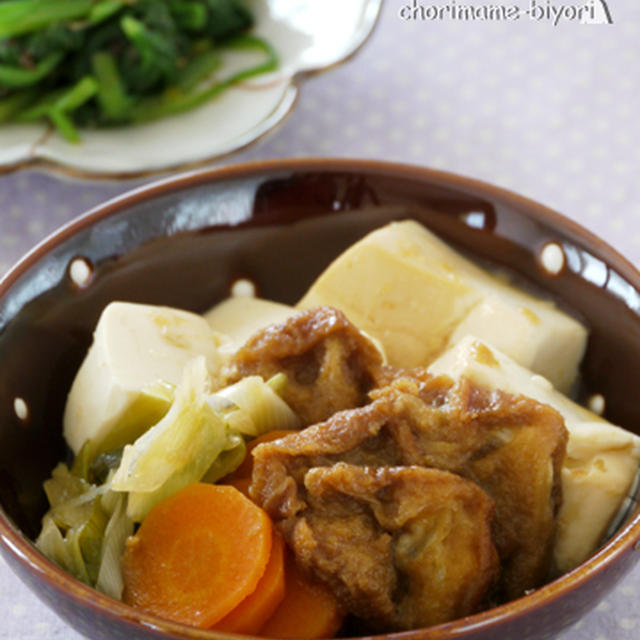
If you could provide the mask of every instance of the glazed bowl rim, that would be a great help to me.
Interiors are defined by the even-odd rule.
[[[536,201],[492,184],[457,174],[410,164],[363,159],[337,158],[289,158],[243,163],[197,170],[160,179],[136,188],[93,208],[56,230],[21,258],[0,280],[0,301],[6,296],[15,282],[50,251],[77,233],[134,205],[166,195],[217,182],[288,172],[364,173],[398,179],[422,181],[453,190],[468,191],[493,201],[502,200],[531,219],[572,234],[597,247],[599,256],[628,279],[635,288],[640,289],[640,272],[625,258],[603,240],[574,221]],[[473,615],[430,627],[376,636],[390,639],[419,637],[430,640],[462,637],[468,633],[497,626],[539,609],[558,597],[569,594],[616,563],[617,559],[629,552],[640,550],[640,513],[638,513],[610,539],[599,551],[578,567],[523,597]],[[194,640],[239,637],[235,634],[191,627],[136,610],[81,583],[44,557],[9,518],[0,504],[0,546],[34,575],[56,589],[64,592],[77,603],[113,618],[159,632]]]

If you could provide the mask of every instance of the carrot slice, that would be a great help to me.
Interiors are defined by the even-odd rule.
[[[295,430],[290,430],[283,429],[279,430],[273,430],[262,434],[247,443],[247,448],[246,455],[242,463],[230,474],[220,481],[227,482],[232,479],[238,478],[251,477],[253,469],[253,458],[250,452],[258,445],[266,442],[270,442],[296,432]]]
[[[199,627],[209,628],[229,613],[255,589],[265,571],[272,545],[272,524],[265,512],[232,487],[194,482],[154,507],[145,518],[136,535],[128,539],[122,562],[123,576],[125,585],[123,598],[126,603],[166,618]]]
[[[264,637],[285,639],[290,638],[332,638],[342,626],[343,616],[338,600],[325,584],[311,581],[301,574],[289,553],[285,560],[285,575],[286,585],[284,599],[275,611],[273,615],[259,631],[259,635]]]
[[[271,553],[266,569],[254,592],[249,595],[230,613],[212,627],[217,630],[245,634],[256,634],[273,614],[285,595],[284,541],[280,535],[274,532]]]

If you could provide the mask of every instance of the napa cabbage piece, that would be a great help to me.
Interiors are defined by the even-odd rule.
[[[110,491],[105,494],[102,501],[107,510],[111,512],[111,516],[105,528],[101,550],[101,560],[95,584],[96,589],[116,599],[121,599],[124,585],[121,567],[121,560],[127,538],[133,534],[134,524],[127,514],[127,497],[116,492]]]
[[[109,490],[109,480],[101,485],[94,485],[75,475],[62,462],[53,470],[51,478],[44,482],[44,486],[51,508],[44,517],[42,530],[36,541],[36,546],[46,557],[78,579],[112,597],[121,600],[123,585],[119,558],[123,553],[126,538],[133,533],[133,521],[126,515],[126,496]]]
[[[274,390],[286,383],[286,377],[279,376],[266,383],[260,376],[251,376],[212,394],[205,359],[198,356],[185,366],[182,380],[176,389],[174,401],[166,415],[131,445],[125,446],[120,464],[111,481],[114,491],[128,492],[127,514],[136,522],[141,521],[153,506],[189,484],[200,480],[214,482],[235,470],[246,456],[245,436],[252,437],[273,429],[290,429],[299,426],[299,419]]]
[[[101,485],[105,484],[111,472],[115,470],[120,464],[122,456],[122,447],[94,456],[94,448],[92,440],[87,440],[74,459],[71,469],[71,473],[74,477],[96,485]]]
[[[176,486],[180,484],[199,480],[204,474],[227,443],[228,432],[224,419],[206,403],[206,399],[209,394],[209,380],[204,357],[197,357],[189,362],[185,367],[182,379],[176,390],[174,401],[166,415],[133,443],[124,447],[121,462],[112,479],[112,488],[117,491],[151,494],[161,489],[168,483]]]
[[[205,482],[214,483],[238,468],[243,461],[247,453],[246,443],[241,434],[231,432],[228,438],[226,448],[218,455],[201,480]]]
[[[191,483],[201,480],[220,456],[225,454],[218,463],[225,459],[237,467],[243,458],[244,440],[229,428],[223,413],[214,409],[206,401],[210,394],[209,377],[204,356],[189,361],[185,367],[182,380],[176,389],[174,402],[165,416],[132,444],[124,447],[121,464],[112,478],[112,489],[129,493],[127,513],[135,522],[141,521],[154,505]],[[219,474],[224,475],[236,468],[230,466],[228,470],[220,467]],[[235,455],[227,453],[237,449],[242,450]]]
[[[224,447],[214,458],[210,466],[202,473],[202,458],[189,462],[176,472],[163,484],[158,489],[149,492],[133,491],[128,494],[128,503],[127,514],[134,522],[141,522],[154,506],[189,484],[200,480],[213,483],[234,470],[240,465],[246,454],[246,448],[244,440],[239,434],[229,433],[224,443]]]
[[[217,392],[208,398],[209,405],[216,410],[223,413],[226,420],[231,428],[249,437],[255,437],[272,430],[279,429],[296,429],[300,427],[300,420],[278,393],[286,384],[286,375],[278,374],[266,382],[259,376],[247,376],[236,383]]]
[[[64,530],[81,525],[89,518],[91,510],[91,504],[97,495],[98,488],[71,473],[65,464],[59,463],[52,472],[51,477],[44,482],[43,487],[49,503],[50,509],[47,515],[56,525]]]

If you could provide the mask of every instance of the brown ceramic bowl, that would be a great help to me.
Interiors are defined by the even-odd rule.
[[[61,435],[61,417],[67,391],[88,346],[101,309],[113,299],[172,305],[201,312],[228,294],[231,283],[240,276],[252,279],[263,297],[293,303],[336,255],[370,230],[394,219],[415,218],[476,259],[507,269],[528,286],[543,291],[580,317],[591,328],[588,350],[582,366],[583,391],[604,394],[608,419],[640,433],[640,408],[634,387],[640,376],[640,273],[610,247],[571,221],[535,203],[503,190],[456,176],[414,167],[348,160],[294,160],[232,167],[180,176],[146,187],[105,204],[58,231],[24,258],[0,283],[0,549],[15,572],[40,598],[79,631],[94,639],[134,638],[215,639],[225,634],[193,629],[136,611],[79,583],[43,557],[32,544],[46,506],[41,484],[66,451]],[[516,638],[520,640],[549,638],[578,619],[610,591],[640,557],[640,516],[636,512],[588,562],[557,580],[516,601],[461,620],[387,637],[408,640]],[[551,277],[540,267],[539,252],[550,241],[562,246],[567,262],[560,274]],[[69,264],[80,256],[94,268],[88,286],[78,287],[70,278]],[[16,398],[25,399],[29,417],[20,421],[13,406]]]

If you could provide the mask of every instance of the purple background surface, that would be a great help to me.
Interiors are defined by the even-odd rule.
[[[303,81],[296,109],[278,129],[252,147],[223,160],[220,164],[277,157],[302,156],[366,157],[415,163],[468,175],[517,191],[566,214],[602,237],[636,264],[640,264],[640,124],[637,116],[640,111],[640,4],[633,0],[609,2],[614,24],[594,26],[565,21],[558,26],[526,19],[508,23],[480,22],[405,22],[398,15],[402,0],[387,0],[377,29],[362,51],[345,65]],[[77,182],[35,171],[25,171],[0,176],[0,276],[17,259],[54,229],[95,205],[150,180]],[[35,599],[0,559],[0,638],[26,640],[63,638],[73,640],[80,637]],[[561,636],[561,640],[631,640],[640,634],[640,566],[586,618]]]

